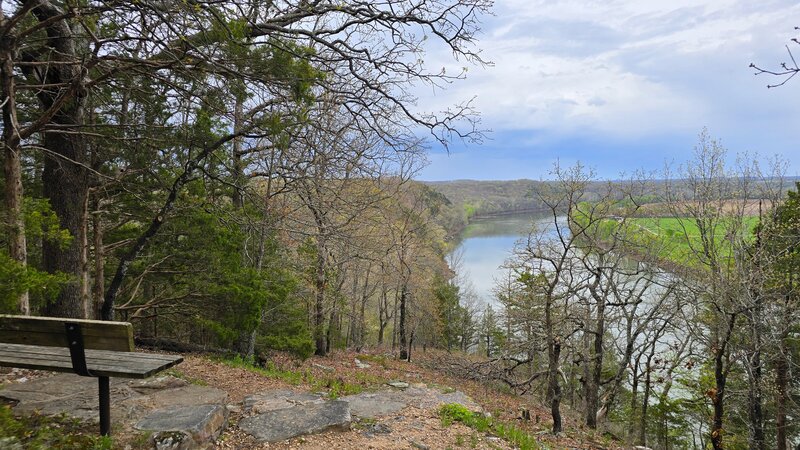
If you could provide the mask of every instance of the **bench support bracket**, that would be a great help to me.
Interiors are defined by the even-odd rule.
[[[66,322],[65,326],[73,369],[75,373],[81,376],[93,377],[94,375],[87,369],[84,343],[80,324]],[[111,430],[110,413],[110,381],[108,376],[98,376],[100,428],[101,435],[106,436],[110,435]]]
[[[66,334],[68,341],[72,365],[75,373],[81,376],[93,376],[87,367],[85,353],[85,349],[83,340],[83,336],[80,324],[67,322],[65,324]]]
[[[111,432],[110,407],[110,383],[109,377],[101,376],[98,377],[99,391],[99,403],[100,425],[100,433],[104,436],[109,436]]]

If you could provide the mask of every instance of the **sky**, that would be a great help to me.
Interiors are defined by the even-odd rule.
[[[690,160],[699,133],[704,128],[728,150],[731,159],[743,152],[763,160],[777,156],[788,162],[788,176],[800,176],[800,77],[780,88],[766,89],[779,80],[765,75],[755,76],[750,63],[776,69],[789,58],[786,45],[796,49],[795,56],[800,60],[800,46],[790,40],[800,36],[800,1],[682,0],[594,0],[576,1],[496,0],[493,16],[484,17],[479,44],[484,58],[494,63],[487,68],[470,67],[467,78],[443,91],[419,90],[420,107],[435,110],[472,98],[482,117],[482,128],[492,130],[481,145],[453,142],[447,151],[435,145],[429,154],[429,164],[417,177],[422,180],[547,178],[553,164],[571,165],[578,161],[595,171],[599,178],[617,178],[639,170],[660,172],[667,163],[676,166]],[[434,48],[428,58],[457,68],[465,64]]]

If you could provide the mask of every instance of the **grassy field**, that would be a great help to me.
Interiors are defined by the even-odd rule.
[[[625,218],[612,216],[616,209],[595,209],[595,205],[583,201],[573,212],[572,219],[575,224],[586,228],[586,233],[602,240],[612,240],[614,235],[626,242],[631,255],[641,255],[654,252],[658,259],[663,262],[690,269],[706,267],[709,261],[704,261],[702,234],[695,219],[688,217],[671,217],[652,215]],[[758,216],[759,206],[757,202],[754,208],[746,209],[743,221],[734,220],[735,214],[729,216],[723,215],[713,220],[715,229],[705,233],[713,233],[714,246],[713,253],[722,265],[733,253],[731,232],[738,234],[733,241],[737,245],[746,244],[754,238],[754,232],[759,220]]]
[[[637,218],[628,220],[628,225],[633,238],[638,244],[655,244],[660,257],[678,264],[693,266],[700,262],[696,254],[702,247],[701,234],[695,221],[687,218],[665,217],[656,217],[654,218]],[[731,244],[726,238],[730,228],[725,222],[720,222],[714,233],[715,242],[721,252],[722,257],[731,253]],[[745,217],[744,226],[746,235],[745,239],[750,238],[758,222],[758,217],[754,216]]]

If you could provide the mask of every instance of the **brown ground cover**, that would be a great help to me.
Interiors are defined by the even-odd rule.
[[[445,391],[456,389],[467,394],[495,418],[507,423],[511,423],[537,438],[547,448],[568,449],[619,448],[595,431],[586,429],[565,410],[565,433],[557,437],[548,432],[550,425],[548,410],[531,398],[505,393],[475,381],[458,378],[431,368],[446,354],[439,352],[416,352],[414,362],[408,363],[380,353],[361,354],[341,351],[323,358],[314,357],[301,361],[282,354],[271,355],[268,361],[274,372],[258,371],[243,367],[236,367],[203,355],[185,355],[185,361],[173,370],[172,374],[196,383],[215,387],[227,391],[230,405],[239,405],[246,395],[274,389],[326,392],[336,389],[342,390],[341,396],[353,391],[383,389],[386,381],[397,380],[434,386]],[[233,408],[227,429],[214,447],[220,449],[396,449],[420,448],[439,449],[453,448],[510,449],[513,445],[485,433],[477,432],[461,424],[442,425],[437,410],[409,406],[398,413],[372,421],[354,422],[351,430],[346,432],[336,431],[298,438],[275,444],[259,444],[237,428],[236,424],[242,415],[241,409]],[[49,373],[16,369],[0,374],[0,383],[7,383],[49,375]],[[115,448],[147,448],[141,435],[114,435]],[[521,408],[530,409],[532,421],[523,421],[520,417]],[[290,379],[274,374],[280,371],[303,375]],[[370,368],[357,368],[355,362],[356,357],[369,364]],[[390,433],[379,432],[388,428]]]

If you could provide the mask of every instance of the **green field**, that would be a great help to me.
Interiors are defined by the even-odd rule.
[[[667,260],[682,265],[694,266],[701,262],[698,258],[698,252],[702,250],[701,234],[695,220],[687,218],[662,217],[658,218],[636,218],[627,220],[628,231],[633,241],[639,244],[654,245],[661,259]],[[715,246],[719,249],[717,254],[723,257],[730,255],[731,251],[731,244],[727,236],[731,227],[736,225],[726,226],[726,222],[720,221],[714,231]],[[750,239],[758,222],[758,217],[754,216],[744,218],[744,240]]]

